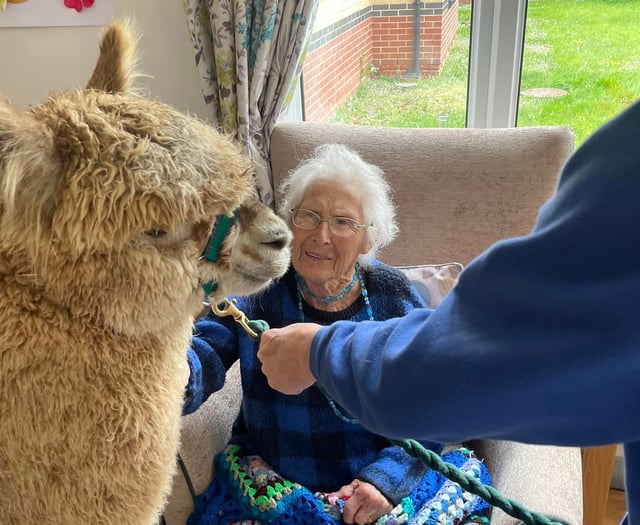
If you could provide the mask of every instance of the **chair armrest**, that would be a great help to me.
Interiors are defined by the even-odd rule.
[[[560,519],[574,525],[583,525],[582,478],[581,453],[579,448],[533,445],[504,441],[478,440],[468,444],[469,448],[475,451],[478,457],[483,458],[493,478],[493,486],[505,496],[520,503],[530,510]],[[491,525],[518,525],[519,520],[508,515],[495,507],[491,516]]]
[[[229,441],[233,423],[238,413],[242,397],[241,385],[238,362],[227,373],[224,387],[212,395],[197,411],[182,418],[180,455],[183,461],[196,494],[200,494],[208,488],[214,473],[213,459],[216,453],[223,449]],[[166,525],[184,525],[193,508],[192,498],[184,475],[179,467],[173,477],[173,486],[163,513]]]

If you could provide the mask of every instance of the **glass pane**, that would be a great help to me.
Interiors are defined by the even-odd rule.
[[[640,20],[640,0],[529,0],[528,4],[518,117],[518,126],[548,125],[569,125],[576,135],[576,141],[579,145],[597,128],[640,97],[640,32],[637,25]]]
[[[307,121],[402,127],[434,127],[441,126],[464,127],[466,106],[471,8],[470,0],[447,0],[427,3],[379,4],[369,0],[321,0],[303,69],[303,82],[305,117]]]

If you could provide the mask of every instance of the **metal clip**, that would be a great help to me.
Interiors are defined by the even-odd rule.
[[[231,300],[224,298],[222,302],[217,304],[211,304],[211,308],[216,315],[220,317],[233,316],[234,320],[247,332],[250,337],[257,339],[259,334],[253,330],[249,325],[249,320],[243,312],[237,308],[235,299]]]

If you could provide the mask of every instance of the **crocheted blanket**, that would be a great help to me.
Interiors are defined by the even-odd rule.
[[[208,490],[196,498],[194,511],[186,525],[342,525],[341,512],[345,501],[324,493],[313,493],[304,487],[281,477],[260,456],[243,456],[239,445],[230,445],[215,457],[216,475]],[[415,490],[406,497],[388,514],[381,516],[374,525],[458,525],[469,524],[488,525],[489,506],[479,497],[463,490],[458,484],[449,480],[439,473],[429,469]],[[442,459],[479,479],[485,484],[491,484],[491,478],[485,466],[467,449],[461,448],[443,454]]]

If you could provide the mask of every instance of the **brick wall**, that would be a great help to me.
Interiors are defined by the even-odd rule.
[[[337,110],[357,89],[361,81],[369,77],[372,65],[382,74],[402,76],[408,74],[415,77],[414,46],[414,3],[401,4],[375,4],[358,10],[313,34],[309,46],[303,69],[305,116],[307,121],[328,122]],[[419,59],[420,76],[433,76],[439,73],[454,42],[457,29],[458,0],[445,0],[421,4]]]

